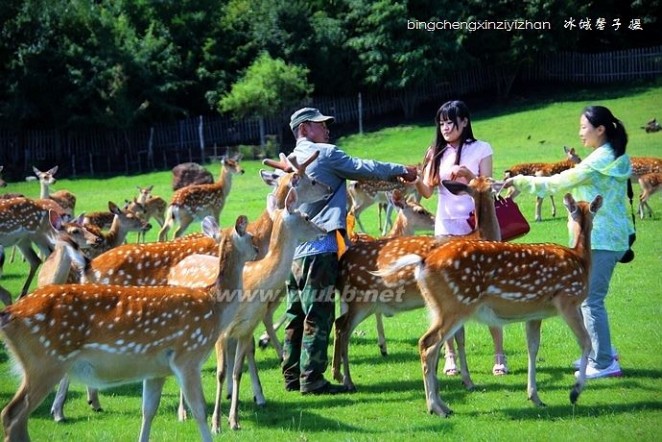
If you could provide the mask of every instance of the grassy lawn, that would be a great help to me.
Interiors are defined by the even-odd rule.
[[[558,317],[544,321],[538,367],[538,389],[546,408],[536,408],[526,400],[526,347],[523,324],[513,324],[505,328],[505,346],[511,373],[503,377],[492,377],[492,342],[486,326],[470,322],[467,327],[467,353],[477,391],[466,392],[459,378],[440,378],[442,397],[456,413],[447,420],[427,414],[416,341],[427,328],[427,313],[422,309],[384,320],[390,355],[384,359],[377,349],[374,319],[369,318],[357,328],[350,345],[353,378],[359,391],[355,394],[331,397],[306,397],[283,391],[278,359],[272,349],[257,352],[257,360],[268,405],[263,410],[254,406],[247,375],[241,392],[241,432],[230,432],[225,424],[223,438],[231,440],[335,441],[342,440],[439,440],[447,436],[457,440],[659,440],[659,424],[662,414],[662,309],[659,298],[662,293],[662,202],[658,193],[649,200],[655,213],[652,219],[637,220],[636,261],[617,267],[607,302],[614,344],[619,351],[624,377],[590,381],[575,407],[570,405],[568,396],[574,377],[570,362],[578,357],[578,347],[570,330]],[[647,134],[639,127],[660,113],[662,86],[570,91],[555,99],[523,100],[511,105],[474,106],[474,135],[493,144],[495,177],[512,164],[528,161],[557,161],[563,159],[563,145],[575,147],[582,158],[590,152],[579,144],[577,133],[580,112],[586,104],[605,104],[623,121],[630,135],[629,155],[662,157],[662,132]],[[73,385],[65,411],[69,421],[56,425],[49,416],[52,395],[33,413],[29,425],[33,440],[134,441],[139,431],[141,385],[131,385],[102,392],[103,413],[94,413],[86,406],[84,387]],[[348,136],[336,141],[349,153],[361,157],[408,163],[419,162],[434,133],[431,114],[428,122],[398,125],[365,134]],[[58,181],[54,189],[69,189],[78,195],[77,212],[105,210],[109,200],[120,204],[137,193],[136,186],[154,185],[154,193],[168,199],[172,194],[169,170],[138,176]],[[232,192],[220,222],[227,227],[241,213],[254,220],[264,208],[268,189],[258,177],[259,162],[244,161],[246,174],[234,178]],[[200,438],[194,422],[179,423],[176,419],[178,387],[172,378],[167,383],[152,433],[153,441],[186,441]],[[565,210],[558,196],[558,215],[551,218],[548,199],[543,205],[543,222],[533,223],[534,197],[524,194],[517,200],[533,225],[530,234],[519,241],[567,243]],[[14,396],[19,380],[3,347],[0,351],[0,404],[4,405]],[[12,263],[6,263],[1,283],[13,293],[19,293],[28,269],[19,257]],[[215,365],[212,357],[204,367],[203,379],[208,403],[213,399]],[[38,196],[38,183],[10,183],[6,191]],[[377,208],[365,211],[364,224],[377,234]],[[157,227],[148,234],[148,240],[156,240]],[[433,211],[435,198],[424,202]],[[207,167],[216,175],[217,163]],[[230,401],[224,401],[225,413]]]

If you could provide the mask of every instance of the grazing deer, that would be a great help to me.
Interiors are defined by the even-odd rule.
[[[564,151],[567,158],[563,161],[552,163],[525,163],[514,165],[503,173],[505,179],[518,175],[539,176],[551,176],[573,167],[582,160],[575,154],[575,149],[564,146]],[[535,221],[542,221],[541,208],[543,197],[536,197],[535,214]],[[556,217],[556,206],[554,200],[553,195],[549,195],[552,208],[552,216]],[[513,188],[508,195],[514,199],[520,192]]]
[[[53,242],[50,236],[51,230],[48,214],[49,210],[44,203],[25,198],[12,198],[10,199],[0,200],[0,245],[4,247],[17,246],[29,264],[30,270],[25,282],[21,290],[20,298],[26,294],[41,262],[40,259],[32,248],[32,242],[36,245],[44,256],[48,256],[52,252]],[[0,299],[6,304],[11,304],[11,296],[7,290],[0,286]]]
[[[172,198],[166,214],[166,219],[159,233],[158,241],[165,241],[169,230],[174,224],[178,224],[174,234],[175,238],[180,237],[193,221],[202,219],[206,216],[213,216],[217,221],[224,206],[231,189],[233,175],[245,173],[239,164],[242,155],[236,155],[231,158],[222,157],[221,162],[221,171],[217,183],[192,185],[177,190]]]
[[[62,208],[69,217],[73,217],[76,203],[76,196],[72,193],[66,190],[61,190],[51,193],[49,190],[50,186],[56,183],[55,175],[58,170],[58,165],[45,172],[41,171],[35,167],[33,167],[33,171],[39,180],[40,186],[40,198],[53,200],[56,203]]]
[[[142,421],[139,441],[148,441],[152,422],[157,410],[166,377],[172,375],[176,377],[195,418],[203,441],[211,442],[212,438],[206,417],[206,408],[201,380],[201,369],[219,336],[223,333],[240,300],[226,296],[241,291],[244,262],[255,257],[256,251],[246,230],[247,218],[240,215],[232,231],[224,234],[219,247],[218,279],[209,287],[202,289],[179,287],[132,287],[89,284],[79,285],[51,285],[41,288],[0,312],[0,334],[22,368],[23,380],[15,396],[2,411],[1,415],[7,440],[28,440],[28,416],[43,400],[58,380],[66,374],[88,385],[104,387],[143,381]]]
[[[657,122],[655,118],[653,118],[647,122],[645,126],[641,127],[641,129],[644,129],[646,133],[653,133],[662,130],[662,125],[661,125]]]
[[[591,203],[575,201],[570,194],[565,194],[564,201],[568,214],[568,226],[574,243],[571,248],[549,243],[539,244],[520,244],[456,239],[436,249],[424,257],[419,254],[404,256],[382,273],[392,273],[407,265],[416,265],[416,279],[432,319],[430,329],[419,339],[419,346],[428,412],[445,417],[453,412],[441,399],[436,371],[441,344],[471,317],[482,322],[497,325],[515,322],[526,322],[528,357],[528,398],[537,406],[544,406],[537,393],[536,376],[536,361],[540,340],[541,319],[560,315],[574,333],[582,352],[578,378],[570,393],[570,402],[575,404],[585,384],[587,359],[592,346],[579,309],[582,301],[587,297],[589,276],[591,265],[591,234],[593,218],[602,205],[602,196],[597,196]],[[468,377],[468,370],[462,375]]]
[[[653,214],[651,207],[647,202],[651,195],[652,195],[662,188],[662,173],[649,173],[641,176],[637,179],[642,190],[642,192],[639,197],[639,204],[638,209],[641,219],[644,219],[646,209],[650,218]]]
[[[335,319],[335,335],[332,368],[332,376],[352,391],[356,389],[351,377],[348,357],[349,339],[353,331],[365,318],[374,313],[387,316],[423,307],[424,303],[417,286],[412,270],[406,267],[396,275],[376,276],[372,272],[382,269],[399,257],[412,253],[417,253],[424,256],[449,240],[445,238],[438,238],[431,236],[405,236],[393,238],[381,238],[374,241],[356,243],[345,252],[339,262],[339,274],[336,287],[340,295],[343,314]],[[453,192],[467,192],[474,198],[477,219],[476,230],[467,237],[500,240],[500,232],[494,206],[494,181],[486,177],[478,177],[470,181],[468,185],[444,181],[443,185]],[[378,324],[379,346],[383,355],[387,355],[386,342],[380,320]],[[466,358],[464,350],[463,336],[459,335],[458,340],[458,353],[462,366],[466,368]],[[465,384],[467,388],[473,388],[473,384]]]

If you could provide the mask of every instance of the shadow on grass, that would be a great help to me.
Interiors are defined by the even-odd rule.
[[[630,414],[634,412],[653,411],[658,411],[662,410],[662,402],[656,401],[645,401],[623,404],[616,403],[600,405],[582,405],[580,396],[580,402],[576,405],[567,404],[563,405],[550,405],[542,407],[503,408],[497,411],[513,420],[540,420],[541,418],[566,420],[570,417],[591,417],[620,414]],[[467,413],[470,415],[477,416],[483,413]]]

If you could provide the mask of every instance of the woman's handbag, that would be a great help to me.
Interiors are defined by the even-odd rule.
[[[520,210],[518,206],[511,197],[505,197],[497,196],[495,199],[495,210],[501,233],[501,237],[502,241],[508,241],[519,238],[527,234],[530,230],[530,226],[526,219]],[[475,228],[475,217],[473,211],[467,221],[472,228]]]

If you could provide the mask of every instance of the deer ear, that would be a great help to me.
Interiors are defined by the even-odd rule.
[[[36,176],[37,174],[37,176],[41,174],[41,171],[34,166],[33,167],[33,171]]]
[[[58,231],[61,230],[62,226],[62,220],[59,214],[53,210],[49,210],[49,220],[50,224],[54,230]]]
[[[577,209],[577,205],[574,199],[569,192],[564,196],[563,200],[564,204],[566,207],[569,213],[574,213]]]
[[[81,226],[83,226],[84,216],[85,218],[85,212],[81,212],[74,222],[78,225]]]
[[[269,194],[268,196],[267,194],[267,210],[272,221],[275,217],[276,212],[278,208],[277,202],[274,195],[273,194]]]
[[[220,239],[219,226],[215,218],[211,216],[206,216],[202,221],[201,225],[203,233],[207,236],[217,241]]]
[[[268,171],[261,169],[259,172],[262,179],[266,184],[270,186],[275,187],[278,185],[278,180],[282,176],[274,172]]]
[[[600,195],[596,195],[596,196],[590,205],[590,209],[591,213],[595,213],[602,207],[603,201],[603,197]]]
[[[298,199],[297,192],[295,188],[291,188],[288,193],[286,198],[285,205],[288,212],[289,213],[293,213],[296,209],[298,206]]]
[[[48,170],[47,174],[48,173],[52,175],[56,174],[59,168],[59,166],[55,165],[57,166],[55,166],[49,170]]]
[[[119,208],[114,202],[110,201],[108,203],[109,211],[115,214],[119,214],[120,210]]]
[[[235,223],[235,230],[237,234],[241,237],[243,237],[247,232],[248,220],[246,216],[244,215],[239,215]]]

